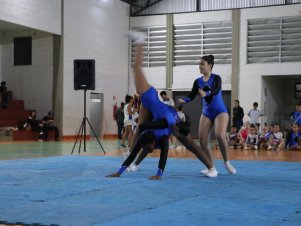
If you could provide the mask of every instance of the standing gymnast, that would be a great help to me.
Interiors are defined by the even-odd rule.
[[[208,143],[208,139],[213,126],[214,126],[215,134],[216,138],[218,141],[219,145],[224,161],[225,167],[231,175],[236,173],[236,169],[232,166],[228,160],[228,145],[226,139],[226,130],[229,119],[228,111],[223,101],[221,88],[222,82],[221,78],[219,75],[212,73],[212,69],[214,65],[214,55],[202,56],[199,66],[200,73],[204,75],[203,76],[195,80],[193,86],[191,93],[183,99],[178,99],[178,103],[187,103],[193,100],[199,93],[202,97],[203,107],[202,114],[200,118],[199,127],[199,138],[201,147],[206,153],[209,159],[212,161],[210,150]],[[207,169],[201,170],[201,173],[206,174],[211,170],[215,170],[215,168],[211,169]]]

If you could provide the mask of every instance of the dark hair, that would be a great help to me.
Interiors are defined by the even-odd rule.
[[[4,82],[3,80],[1,83],[2,86],[5,86],[6,84],[5,80]]]
[[[125,100],[126,104],[127,104],[134,98],[132,96],[128,95],[126,95]]]
[[[160,94],[160,96],[165,95],[167,95],[166,91],[161,91]]]
[[[212,65],[211,69],[211,71],[214,65],[214,56],[212,55],[206,55],[200,58],[202,59],[208,63],[208,64]]]
[[[239,100],[236,99],[234,102],[237,102],[239,104],[240,103]]]
[[[255,125],[254,124],[250,124],[250,128],[254,128],[255,130]]]
[[[253,106],[258,106],[258,104],[259,103],[255,102],[254,101]]]
[[[183,111],[183,104],[179,104],[177,107],[177,110],[181,111],[182,109]]]
[[[230,126],[233,128],[236,128],[237,130],[237,126],[235,125]]]
[[[153,133],[151,131],[147,131],[141,134],[139,139],[140,143],[142,146],[145,145],[153,143],[155,141],[155,137]]]
[[[122,101],[120,105],[122,106],[123,105],[124,107],[125,103],[123,102]]]

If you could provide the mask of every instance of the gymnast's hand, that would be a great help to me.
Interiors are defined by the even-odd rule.
[[[149,179],[152,180],[157,180],[161,179],[161,176],[156,175],[154,176],[150,176]]]
[[[120,174],[118,172],[113,174],[107,175],[104,177],[120,177]]]
[[[199,88],[199,92],[203,98],[204,97],[206,96],[206,92],[204,90],[200,89]]]
[[[182,104],[187,103],[182,99],[178,99],[177,102],[178,104]]]

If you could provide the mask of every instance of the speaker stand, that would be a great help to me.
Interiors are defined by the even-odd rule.
[[[84,144],[83,147],[83,151],[86,152],[86,122],[88,122],[88,124],[90,127],[94,135],[97,140],[99,145],[104,153],[104,154],[106,153],[93,128],[90,122],[86,116],[86,92],[87,90],[85,88],[84,93],[84,117],[83,117],[81,125],[76,137],[76,138],[71,154],[72,155],[74,151],[76,145],[79,139],[79,145],[78,154],[80,154],[82,141],[82,139]]]

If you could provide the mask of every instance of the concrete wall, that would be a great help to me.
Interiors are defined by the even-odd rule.
[[[13,90],[13,99],[21,99],[25,101],[25,109],[33,109],[37,110],[38,117],[46,115],[48,111],[52,109],[53,60],[53,39],[52,34],[40,31],[27,29],[29,30],[7,31],[3,32],[2,41],[2,58],[2,79],[7,82],[8,89]],[[13,66],[13,37],[24,37],[26,36],[32,36],[32,65],[20,66]]]
[[[0,20],[1,20],[24,26],[31,28],[40,30],[56,34],[61,34],[61,0],[8,0],[0,0]]]
[[[117,96],[117,102],[119,103],[124,100],[124,96],[128,91],[128,39],[123,36],[129,29],[129,5],[118,0],[108,1],[102,1],[90,0],[86,1],[78,0],[64,0],[64,18],[63,25],[64,29],[63,40],[63,49],[64,54],[63,61],[63,123],[63,135],[74,135],[78,131],[83,115],[83,91],[74,91],[73,86],[73,59],[95,59],[96,65],[96,90],[92,92],[104,93],[104,115],[99,116],[103,118],[103,126],[102,130],[106,134],[115,134],[117,130],[115,121],[113,121],[113,96]],[[89,117],[89,108],[87,114]],[[89,91],[87,96],[89,97]]]
[[[290,75],[296,75],[300,74],[300,62],[290,63],[259,63],[247,64],[247,21],[248,19],[265,18],[288,16],[293,16],[300,15],[301,5],[297,4],[298,5],[283,6],[267,7],[261,8],[247,9],[241,10],[240,27],[240,61],[239,65],[240,69],[239,78],[239,98],[243,107],[251,107],[253,102],[258,101],[260,109],[264,108],[263,104],[261,100],[263,89],[261,89],[261,82],[262,76],[275,75],[275,76]],[[288,95],[280,88],[279,93],[283,95]],[[269,121],[274,119],[268,119]]]

